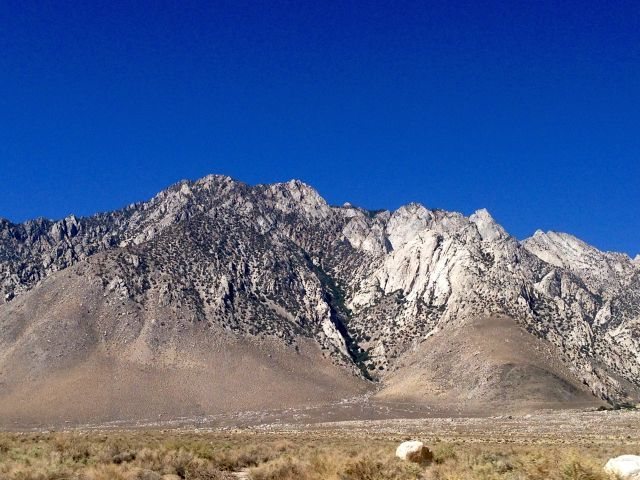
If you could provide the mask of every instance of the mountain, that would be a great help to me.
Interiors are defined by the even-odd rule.
[[[312,188],[299,181],[253,187],[224,176],[209,176],[194,182],[182,181],[149,200],[114,212],[57,221],[40,219],[17,224],[0,219],[0,420],[25,424],[68,419],[79,422],[150,418],[297,406],[333,401],[368,392],[376,402],[408,402],[447,406],[462,412],[497,406],[550,407],[636,402],[640,395],[640,263],[622,254],[602,252],[567,234],[541,231],[521,242],[511,236],[483,209],[469,217],[412,203],[393,211],[370,211],[350,205],[332,207]]]

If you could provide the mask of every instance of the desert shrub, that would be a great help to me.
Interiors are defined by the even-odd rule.
[[[573,459],[564,464],[560,473],[560,478],[563,480],[608,480],[608,476],[604,474],[600,466],[591,465],[578,459]]]
[[[221,470],[237,470],[250,467],[254,467],[267,462],[278,457],[289,448],[291,448],[291,444],[279,442],[275,443],[258,443],[234,445],[227,448],[214,450],[211,454],[210,458]]]
[[[340,480],[373,480],[384,479],[405,480],[414,479],[423,472],[423,468],[418,465],[393,459],[392,457],[385,461],[368,457],[364,457],[357,460],[347,463],[339,476]]]
[[[312,473],[310,465],[299,460],[288,457],[285,457],[270,461],[251,469],[251,478],[254,480],[306,480],[311,478]]]
[[[456,454],[455,449],[453,445],[448,443],[437,443],[433,449],[433,461],[437,464],[441,464],[448,460],[456,460]]]
[[[0,455],[8,453],[11,448],[11,444],[9,440],[0,438]]]
[[[193,454],[180,448],[179,450],[170,450],[163,455],[161,461],[161,472],[167,474],[175,474],[182,478],[186,478],[186,474],[190,469],[191,465],[194,461],[195,458]]]
[[[89,468],[78,475],[79,480],[137,480],[135,477],[133,472],[125,472],[121,467],[114,465],[101,465]]]
[[[67,461],[71,463],[86,463],[91,456],[90,444],[86,439],[73,435],[64,435],[58,434],[53,437],[51,441],[53,448],[59,455],[62,462]]]
[[[186,466],[184,470],[184,478],[187,480],[223,480],[233,478],[226,472],[221,471],[208,461],[200,459],[195,459]]]
[[[478,465],[486,466],[491,470],[489,471],[499,474],[503,474],[512,471],[515,467],[511,455],[499,452],[493,452],[489,453],[484,453],[479,455],[478,460]]]
[[[383,478],[383,471],[384,467],[382,462],[370,459],[360,459],[356,461],[348,463],[340,477],[343,480],[373,480]]]

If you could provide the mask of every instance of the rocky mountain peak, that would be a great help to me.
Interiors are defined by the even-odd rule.
[[[195,184],[200,185],[206,186],[223,185],[227,185],[238,182],[231,177],[226,175],[216,174],[210,174],[206,176],[199,179],[195,181]]]
[[[475,224],[481,237],[485,241],[490,241],[490,242],[503,239],[508,237],[508,235],[502,226],[497,223],[491,215],[488,210],[483,208],[477,211],[469,217],[470,221]]]
[[[594,395],[616,402],[636,397],[640,382],[640,277],[637,258],[601,251],[568,234],[538,231],[530,238],[518,243],[484,208],[467,216],[412,203],[392,211],[369,211],[349,204],[332,208],[311,186],[297,180],[277,184],[251,186],[222,175],[211,175],[196,181],[181,181],[148,200],[117,211],[84,218],[70,216],[58,221],[36,220],[18,224],[0,222],[0,344],[18,353],[19,321],[32,317],[46,324],[48,317],[27,310],[36,304],[46,305],[57,297],[47,290],[65,292],[60,318],[76,318],[66,310],[68,305],[87,304],[78,292],[95,302],[78,317],[97,350],[130,351],[138,355],[176,355],[178,345],[219,340],[222,332],[234,341],[274,342],[287,351],[311,342],[334,364],[359,377],[381,381],[403,370],[405,358],[434,336],[444,338],[486,318],[508,318],[515,326],[546,345],[577,386],[587,385]],[[52,362],[64,357],[64,351],[47,350],[48,337],[41,357]],[[0,371],[11,369],[3,353],[7,348],[0,348]],[[24,337],[24,352],[32,352],[31,340]],[[70,329],[67,341],[78,340]],[[79,285],[91,285],[91,292],[80,289]]]
[[[278,183],[266,186],[262,186],[263,190],[273,203],[274,208],[284,213],[303,212],[305,215],[317,220],[326,218],[331,214],[331,209],[325,200],[321,197],[317,191],[308,185],[298,180],[292,180],[282,183]]]
[[[387,224],[386,229],[389,242],[393,249],[397,249],[414,238],[420,233],[428,229],[431,225],[435,218],[434,213],[419,203],[410,203],[399,208],[392,213]]]

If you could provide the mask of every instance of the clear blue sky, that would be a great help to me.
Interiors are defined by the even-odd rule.
[[[485,206],[511,233],[523,239],[538,228],[568,231],[603,249],[640,253],[640,4],[636,1],[467,1],[380,2],[320,1],[136,1],[39,2],[4,0],[0,3],[0,216],[19,222],[37,216],[57,218],[72,213],[83,215],[117,208],[148,197],[182,178],[194,179],[209,173],[223,173],[252,184],[300,178],[317,188],[332,204],[350,202],[369,208],[394,208],[411,201],[468,214]]]

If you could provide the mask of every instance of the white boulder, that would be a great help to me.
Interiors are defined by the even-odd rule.
[[[617,476],[620,480],[640,480],[640,456],[636,455],[624,455],[609,459],[604,468],[606,473]]]
[[[420,441],[408,441],[400,444],[396,450],[396,456],[403,460],[418,463],[430,463],[433,458],[432,452]]]

